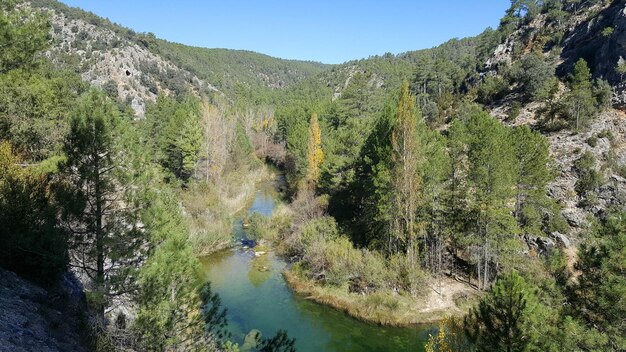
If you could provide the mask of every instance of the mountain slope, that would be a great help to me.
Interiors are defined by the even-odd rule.
[[[207,49],[187,46],[158,39],[151,34],[141,34],[113,23],[96,15],[77,8],[72,8],[53,0],[32,0],[30,5],[50,12],[53,31],[54,45],[46,54],[60,67],[79,72],[85,80],[95,86],[102,88],[119,101],[131,106],[137,115],[144,115],[146,101],[153,101],[159,92],[176,93],[191,89],[197,93],[225,95],[227,99],[234,100],[243,96],[262,96],[273,90],[288,87],[307,77],[325,70],[328,66],[319,63],[279,59],[253,52],[222,49]]]
[[[287,119],[295,114],[306,120],[306,114],[298,113],[297,106],[305,106],[320,113],[320,119],[333,126],[346,109],[359,121],[371,121],[379,116],[385,104],[405,79],[409,81],[425,119],[432,127],[445,130],[451,121],[463,116],[462,106],[469,102],[479,103],[493,115],[509,125],[528,125],[544,134],[550,142],[551,153],[556,161],[556,179],[550,184],[549,193],[563,208],[563,214],[572,228],[572,234],[577,235],[589,224],[590,216],[602,216],[610,209],[626,205],[626,134],[626,119],[620,110],[626,101],[625,86],[617,69],[626,56],[626,8],[623,1],[590,1],[579,4],[567,3],[558,9],[547,6],[531,14],[521,11],[520,19],[509,12],[497,30],[488,30],[476,37],[450,41],[434,48],[393,55],[376,56],[339,65],[305,80],[285,92],[277,111]],[[562,110],[574,64],[581,58],[586,60],[591,71],[591,79],[606,79],[613,90],[612,107],[594,117],[590,116],[590,126],[579,131],[568,126],[564,116],[559,128],[546,128],[545,121],[551,119],[550,114],[564,115]],[[528,83],[524,79],[525,63],[536,56],[541,68],[558,81],[557,90],[546,98],[537,99],[526,96]],[[599,173],[602,182],[596,191],[597,199],[591,206],[575,191],[581,172],[576,165],[586,151],[595,158],[593,168]],[[334,126],[326,131],[329,140],[340,139]],[[366,122],[370,127],[361,127],[360,134],[369,134],[372,122]],[[331,168],[332,173],[342,174],[348,170]]]

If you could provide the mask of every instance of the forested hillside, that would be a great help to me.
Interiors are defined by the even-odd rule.
[[[620,106],[622,97],[623,15],[624,4],[619,1],[519,1],[514,1],[496,30],[489,29],[477,37],[451,41],[432,49],[402,54],[373,57],[337,66],[290,89],[276,110],[276,141],[286,146],[287,154],[283,161],[294,196],[293,226],[287,230],[274,230],[283,251],[296,262],[289,274],[291,283],[305,294],[345,310],[358,317],[386,324],[404,324],[428,319],[417,313],[412,319],[401,313],[417,306],[428,312],[421,298],[435,296],[425,304],[441,303],[449,314],[454,314],[466,292],[458,292],[451,278],[486,292],[464,320],[449,320],[440,327],[449,335],[433,337],[431,347],[443,350],[455,343],[454,349],[505,350],[509,348],[549,350],[623,350],[623,305],[599,308],[624,288],[625,276],[607,262],[624,255],[619,243],[623,234],[623,211],[626,201],[624,133],[626,128],[623,112],[611,108]],[[322,162],[311,156],[311,137],[320,135]],[[590,274],[612,277],[610,287],[586,281]],[[507,328],[497,316],[515,311],[517,315]],[[518,303],[500,301],[507,295],[520,295]]]
[[[268,339],[251,332],[240,347],[229,334],[226,310],[205,277],[200,259],[222,249],[241,248],[233,240],[233,223],[256,192],[255,183],[272,178],[268,163],[285,175],[286,187],[278,186],[285,200],[270,217],[249,215],[239,224],[248,236],[244,248],[262,243],[253,258],[272,252],[285,261],[283,276],[294,292],[368,322],[412,328],[421,323],[437,323],[424,349],[432,351],[626,351],[626,117],[624,113],[626,6],[622,0],[513,0],[497,27],[472,38],[452,39],[434,48],[366,58],[335,65],[277,59],[252,52],[188,47],[124,28],[90,13],[48,0],[35,0],[26,5],[6,0],[0,7],[0,266],[43,288],[27,284],[10,274],[1,291],[19,300],[0,321],[26,336],[29,326],[17,318],[35,295],[46,315],[27,310],[22,313],[44,326],[36,336],[49,336],[53,351],[69,345],[88,350],[184,351],[227,350],[293,351],[295,342],[282,330]],[[0,344],[18,348],[23,341],[0,333]],[[58,324],[63,314],[75,314],[80,324]],[[72,337],[54,340],[60,330]]]
[[[200,94],[236,101],[243,100],[254,104],[267,99],[273,90],[286,88],[325,69],[326,65],[312,62],[279,59],[248,51],[197,48],[158,39],[152,33],[139,33],[77,8],[72,8],[53,0],[36,0],[30,2],[31,6],[51,12],[53,44],[48,50],[47,56],[59,67],[80,73],[83,79],[104,90],[111,97],[131,106],[139,116],[144,113],[146,103],[153,101],[160,92],[181,94],[190,88]]]

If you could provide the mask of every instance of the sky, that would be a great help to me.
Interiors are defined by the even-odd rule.
[[[333,64],[390,52],[396,54],[407,51],[433,47],[450,39],[477,35],[490,26],[495,29],[509,4],[509,0],[340,0],[292,1],[280,0],[169,0],[60,0],[68,5],[80,7],[138,32],[151,32],[160,38],[189,45],[211,48],[221,48],[250,50],[285,59],[310,60]]]

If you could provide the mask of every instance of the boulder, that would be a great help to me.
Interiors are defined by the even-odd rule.
[[[542,237],[538,237],[534,240],[538,245],[538,246],[542,253],[549,254],[555,247],[556,246],[555,241],[550,238]]]
[[[554,240],[558,245],[565,248],[569,248],[571,244],[571,242],[568,237],[565,236],[565,235],[558,232],[554,232],[550,234],[550,238]]]

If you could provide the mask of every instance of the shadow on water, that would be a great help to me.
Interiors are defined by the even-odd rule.
[[[253,252],[241,244],[233,249],[220,252],[203,259],[204,268],[214,290],[220,295],[223,304],[228,310],[229,329],[235,341],[242,344],[247,333],[254,329],[260,330],[265,337],[272,336],[280,329],[287,330],[290,337],[296,339],[296,347],[299,352],[314,351],[422,351],[429,332],[429,328],[397,328],[383,327],[364,323],[349,317],[341,312],[305,299],[292,293],[281,274],[286,266],[285,262],[272,253],[256,257]],[[272,183],[260,186],[255,200],[248,210],[248,215],[257,212],[269,217],[274,209],[277,196]],[[245,240],[245,230],[242,225],[242,218],[234,224],[233,230],[236,241]]]

